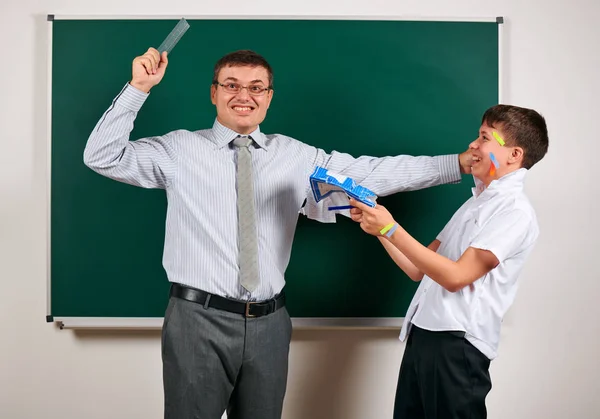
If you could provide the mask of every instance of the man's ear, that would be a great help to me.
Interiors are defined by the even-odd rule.
[[[213,84],[212,83],[210,90],[211,101],[213,105],[216,105],[216,86]]]
[[[516,163],[520,163],[523,159],[524,155],[524,151],[523,148],[516,146],[518,147],[513,147],[513,149],[509,157],[508,162],[512,164]]]
[[[274,94],[274,90],[269,90],[267,94],[268,95],[267,100],[267,104],[266,109],[269,109],[270,105],[272,99]]]

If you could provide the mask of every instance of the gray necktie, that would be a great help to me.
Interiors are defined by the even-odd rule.
[[[239,247],[240,284],[247,290],[251,292],[256,289],[259,283],[257,230],[256,223],[254,200],[253,183],[252,162],[249,147],[253,141],[250,137],[238,137],[233,142],[234,146],[238,149],[237,156],[237,196]]]

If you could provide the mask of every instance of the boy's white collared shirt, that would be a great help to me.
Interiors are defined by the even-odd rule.
[[[452,293],[446,290],[427,276],[424,276],[413,298],[406,315],[400,337],[403,342],[410,331],[411,323],[421,328],[433,331],[466,331],[466,339],[490,359],[496,358],[502,319],[514,300],[518,285],[517,281],[526,259],[540,234],[534,210],[523,191],[523,183],[527,170],[522,168],[492,182],[488,188],[483,189],[477,180],[472,197],[459,208],[437,238],[441,243],[436,252],[456,262],[469,247],[490,250],[499,261],[499,265],[483,277],[458,292]]]

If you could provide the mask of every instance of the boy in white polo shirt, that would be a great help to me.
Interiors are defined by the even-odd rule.
[[[408,337],[399,377],[393,419],[419,419],[486,418],[485,398],[491,388],[489,369],[490,360],[496,357],[502,319],[515,298],[518,277],[539,233],[535,212],[523,191],[523,181],[528,170],[546,154],[548,147],[548,134],[544,118],[534,110],[506,105],[497,105],[487,110],[483,116],[478,138],[469,145],[473,156],[472,172],[476,184],[472,197],[461,206],[434,241],[426,248],[405,231],[382,205],[372,208],[351,199],[351,218],[359,223],[363,230],[378,237],[394,261],[412,280],[421,282],[409,307],[400,337],[403,341]]]

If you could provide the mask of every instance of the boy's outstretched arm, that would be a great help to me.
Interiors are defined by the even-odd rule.
[[[390,237],[381,234],[380,230],[388,224],[397,224],[387,209],[379,204],[373,208],[351,199],[350,204],[356,208],[351,211],[353,220],[359,222],[363,231],[376,236],[381,236],[399,250],[419,271],[428,276],[450,292],[456,292],[480,278],[497,266],[499,262],[495,255],[490,251],[469,247],[456,262],[449,259],[422,245],[409,234],[399,224]]]
[[[397,266],[401,268],[410,279],[417,282],[423,278],[424,273],[418,268],[395,246],[384,236],[377,237],[387,252],[397,265]],[[431,251],[436,252],[440,244],[439,240],[435,239],[428,247]]]

